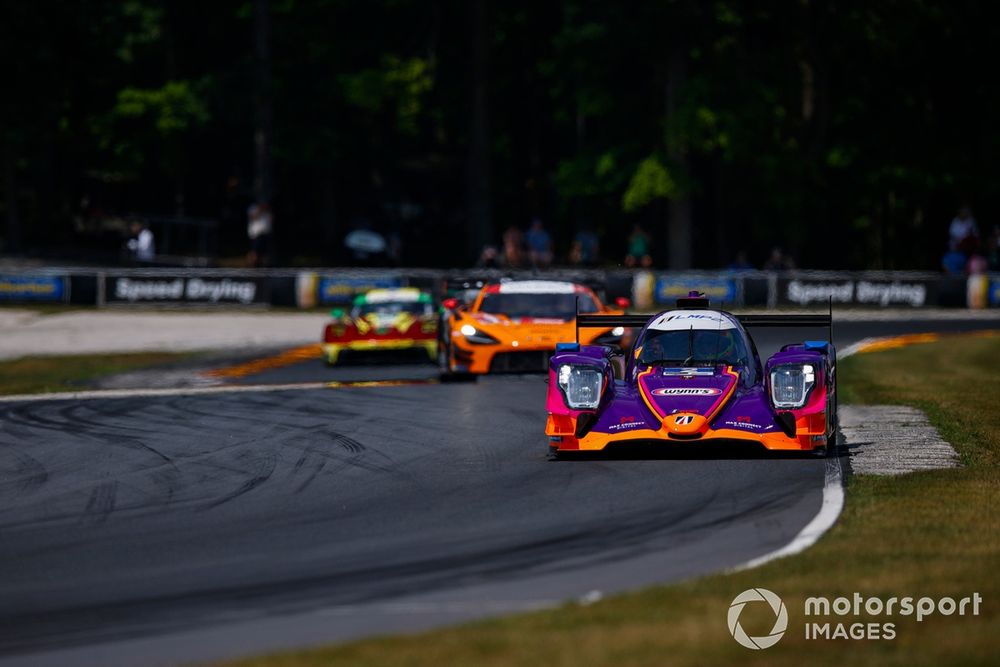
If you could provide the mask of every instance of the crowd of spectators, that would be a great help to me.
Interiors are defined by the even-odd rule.
[[[541,220],[535,217],[525,231],[516,225],[510,225],[502,232],[500,245],[488,244],[482,248],[476,266],[482,268],[548,268],[555,259],[553,239]],[[565,258],[570,266],[593,267],[607,263],[611,259],[602,256],[600,237],[591,226],[585,224],[578,227]],[[653,238],[640,224],[634,224],[625,240],[625,253],[616,263],[627,268],[652,268],[654,264]],[[766,270],[790,270],[795,268],[795,262],[781,247],[774,247],[765,262],[758,267],[751,263],[746,250],[738,250],[734,260],[724,268],[734,271],[754,270],[760,268]]]
[[[942,258],[942,270],[948,275],[956,276],[981,274],[991,270],[1000,270],[1000,226],[994,225],[991,232],[985,239],[981,236],[979,227],[969,207],[962,206],[949,226],[949,235],[948,248]]]
[[[958,276],[980,274],[989,271],[1000,271],[1000,225],[994,225],[989,234],[983,237],[969,207],[962,206],[950,224],[948,249],[942,258],[942,269],[946,274]],[[541,220],[535,217],[525,231],[516,225],[511,225],[503,232],[500,246],[488,245],[483,248],[476,266],[490,268],[548,268],[555,259],[553,239]],[[566,258],[571,266],[589,267],[599,265],[610,259],[602,257],[600,237],[591,227],[584,225],[579,228],[572,240]],[[625,240],[625,254],[617,263],[628,268],[649,268],[654,266],[652,237],[638,224],[634,224]],[[732,261],[724,268],[734,271],[761,269],[768,271],[784,271],[796,269],[795,261],[781,247],[774,247],[764,263],[756,267],[750,260],[746,250],[739,250]]]
[[[510,225],[504,230],[499,247],[489,244],[483,247],[477,262],[479,268],[548,268],[556,259],[552,237],[540,218],[534,217],[526,231],[522,231],[517,225]],[[573,237],[566,260],[570,265],[585,267],[597,266],[602,262],[600,238],[590,226],[582,225]],[[652,266],[652,260],[649,250],[649,237],[637,224],[629,238],[629,255],[624,260],[627,266]],[[642,250],[638,256],[633,253]]]

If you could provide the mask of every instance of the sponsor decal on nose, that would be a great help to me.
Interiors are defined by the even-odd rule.
[[[721,390],[716,388],[678,388],[671,387],[667,388],[662,388],[654,389],[651,393],[655,396],[713,396],[721,394]]]

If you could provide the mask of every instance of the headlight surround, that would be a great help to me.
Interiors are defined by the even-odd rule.
[[[563,364],[558,368],[557,380],[569,408],[579,410],[596,409],[600,402],[604,379],[603,374],[600,370],[591,367]]]
[[[770,372],[770,392],[773,405],[777,408],[792,409],[801,408],[806,404],[809,394],[815,383],[815,367],[810,364],[782,364],[772,368]]]
[[[460,327],[459,332],[465,337],[468,342],[475,344],[495,344],[499,342],[497,339],[479,330],[470,324],[465,324]]]

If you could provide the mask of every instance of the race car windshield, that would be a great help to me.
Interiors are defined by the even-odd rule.
[[[504,315],[517,318],[548,318],[570,320],[575,319],[577,298],[579,297],[579,312],[584,313],[597,313],[599,309],[593,298],[588,294],[560,293],[490,293],[485,296],[479,308],[480,312]]]
[[[352,312],[352,318],[363,317],[374,314],[381,318],[394,317],[399,314],[405,312],[418,317],[423,316],[429,316],[433,314],[433,308],[430,303],[414,302],[384,302],[386,303],[365,304],[361,304],[355,307]]]
[[[638,361],[643,364],[712,365],[719,363],[734,365],[746,365],[749,355],[744,340],[732,329],[710,330],[689,330],[649,331],[641,344],[641,350]]]

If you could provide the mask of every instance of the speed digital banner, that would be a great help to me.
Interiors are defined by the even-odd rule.
[[[104,301],[110,304],[216,304],[245,305],[269,303],[263,278],[234,276],[230,277],[134,276],[111,275],[105,278]]]
[[[783,305],[805,306],[831,303],[842,305],[890,306],[921,307],[938,305],[938,281],[931,279],[897,280],[873,279],[853,279],[784,278],[778,280],[778,304]]]

